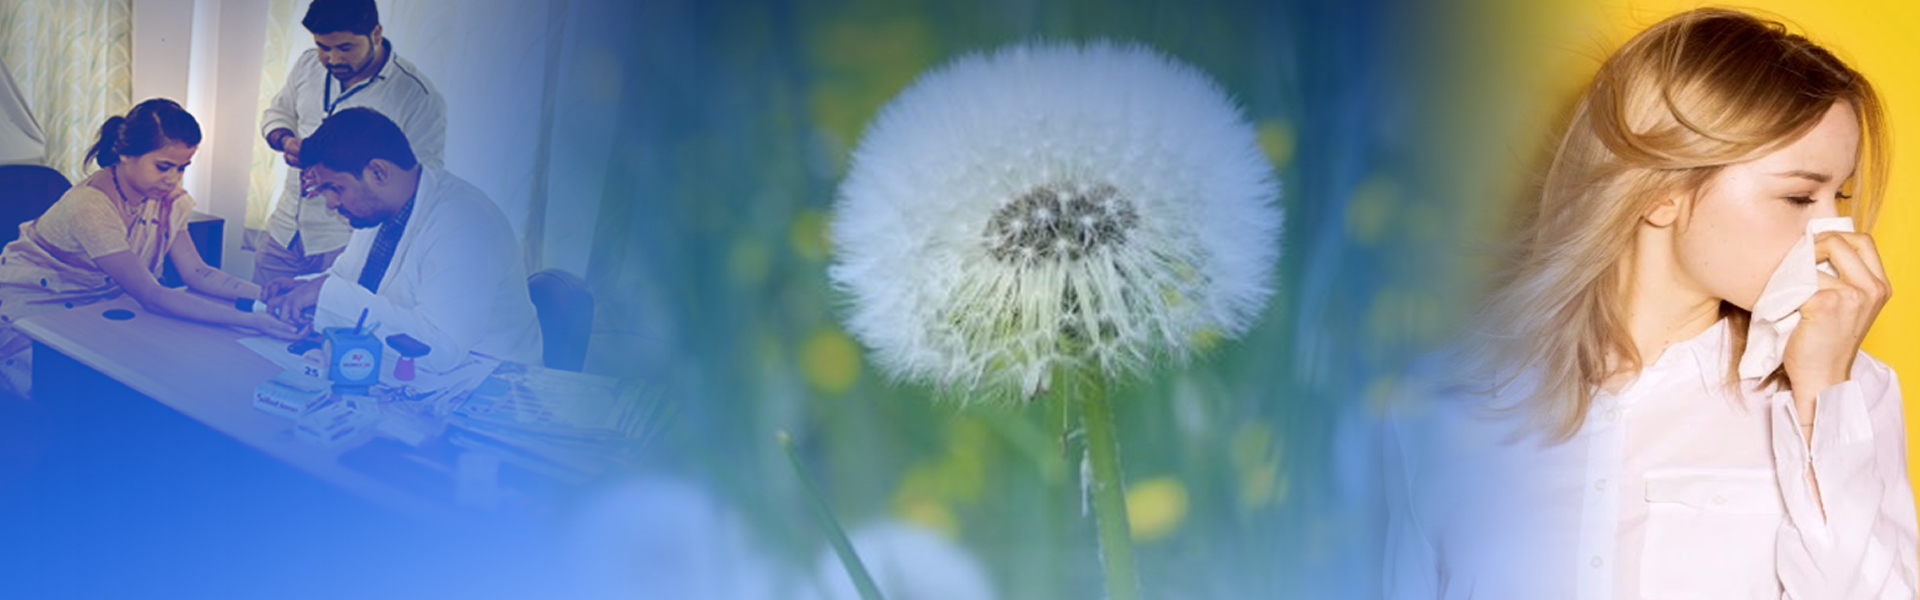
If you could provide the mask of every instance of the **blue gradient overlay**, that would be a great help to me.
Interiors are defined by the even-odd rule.
[[[583,274],[599,303],[586,371],[644,381],[665,405],[663,431],[637,460],[590,484],[552,489],[539,509],[472,515],[449,525],[393,514],[125,390],[103,389],[89,406],[0,405],[0,450],[0,598],[823,598],[838,570],[773,432],[786,430],[841,523],[856,533],[877,522],[912,523],[972,557],[999,598],[1099,598],[1099,569],[1069,463],[1058,454],[1057,416],[1041,403],[1022,409],[961,408],[920,387],[886,380],[839,325],[846,303],[827,281],[832,197],[864,122],[917,74],[959,55],[1028,39],[1142,42],[1208,73],[1240,104],[1282,180],[1286,221],[1276,295],[1255,329],[1194,361],[1117,390],[1126,477],[1136,489],[1153,489],[1165,524],[1136,544],[1144,593],[1151,598],[1365,598],[1378,596],[1381,518],[1375,434],[1390,375],[1439,337],[1459,307],[1450,278],[1460,221],[1456,201],[1429,189],[1430,166],[1421,150],[1432,73],[1419,9],[1398,2],[1096,2],[571,0],[548,14],[562,23],[526,53],[546,57],[541,80],[512,80],[485,115],[526,115],[503,129],[550,132],[548,142],[517,133],[500,143],[547,144],[547,172],[527,188],[549,208],[540,216],[509,215],[541,244],[544,262]],[[447,483],[373,447],[361,464],[429,497]],[[489,122],[449,122],[449,141],[488,144]]]

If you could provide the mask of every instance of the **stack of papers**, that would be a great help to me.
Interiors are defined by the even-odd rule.
[[[664,425],[666,404],[651,397],[641,385],[612,378],[503,362],[451,413],[449,437],[456,445],[496,454],[505,461],[568,483],[585,483],[611,468],[636,458],[641,445]]]
[[[310,443],[325,446],[332,446],[352,436],[361,430],[364,419],[351,404],[336,398],[330,398],[297,419],[295,431],[298,437]]]

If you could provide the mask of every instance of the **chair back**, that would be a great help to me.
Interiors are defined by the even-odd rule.
[[[40,216],[72,186],[58,170],[38,165],[0,165],[0,246],[13,241],[19,237],[19,226]]]
[[[543,339],[543,358],[546,367],[577,372],[583,368],[593,320],[594,301],[585,281],[579,277],[559,269],[548,269],[529,275],[528,288],[537,313]]]

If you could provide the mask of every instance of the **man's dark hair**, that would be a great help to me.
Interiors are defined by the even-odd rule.
[[[404,170],[411,170],[419,164],[403,131],[392,121],[377,111],[362,106],[339,111],[328,117],[314,133],[303,141],[300,150],[300,159],[306,165],[320,165],[332,170],[351,174],[358,179],[373,159],[384,159]]]
[[[369,35],[375,27],[379,25],[377,9],[373,0],[313,0],[301,24],[315,36],[344,31],[363,36]]]

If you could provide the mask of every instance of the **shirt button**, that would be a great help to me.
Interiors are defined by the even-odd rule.
[[[1595,491],[1604,491],[1608,480],[1602,479],[1594,481],[1594,487]]]
[[[1605,413],[1605,419],[1610,422],[1617,421],[1619,416],[1619,409],[1616,408],[1612,409],[1608,409]]]
[[[1712,498],[1712,503],[1716,505],[1722,505],[1726,504],[1727,500],[1726,496],[1721,495],[1717,495]]]
[[[1595,556],[1590,559],[1589,563],[1590,567],[1597,568],[1601,567],[1604,563],[1603,559],[1599,556]]]

